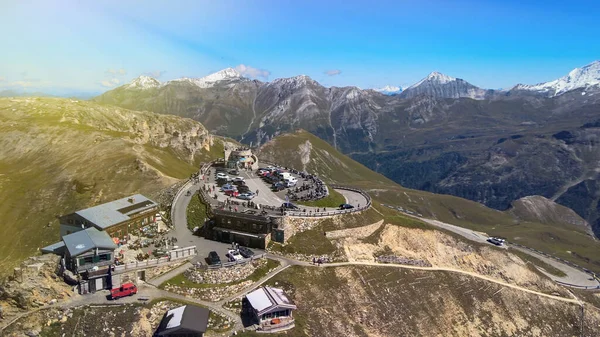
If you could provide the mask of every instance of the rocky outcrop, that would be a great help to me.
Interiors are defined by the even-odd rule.
[[[17,313],[22,310],[28,310],[49,304],[55,303],[59,300],[69,298],[74,294],[71,289],[56,272],[58,268],[60,257],[51,254],[49,255],[35,256],[26,260],[13,270],[13,274],[3,280],[0,286],[0,305],[3,317],[7,318]]]

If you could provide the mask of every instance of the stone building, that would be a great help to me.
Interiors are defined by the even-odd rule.
[[[276,221],[271,217],[234,212],[216,209],[213,209],[211,220],[204,226],[204,234],[205,238],[228,243],[235,242],[247,247],[265,249],[271,239],[272,230]]]
[[[224,153],[224,157],[226,168],[233,169],[244,169],[249,168],[254,170],[258,169],[258,160],[257,156],[253,154],[251,150],[246,148],[238,148],[234,150],[229,149],[225,149]]]

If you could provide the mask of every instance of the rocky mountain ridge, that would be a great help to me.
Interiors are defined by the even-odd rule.
[[[228,80],[218,81],[205,89],[187,82],[173,82],[141,92],[121,87],[97,97],[97,101],[129,108],[190,117],[201,122],[213,133],[229,136],[255,146],[263,144],[280,134],[300,129],[309,131],[358,161],[408,187],[439,193],[447,193],[477,201],[500,210],[509,208],[512,201],[531,195],[540,195],[574,209],[600,232],[600,206],[595,196],[596,160],[595,154],[597,110],[600,105],[600,86],[595,85],[594,70],[598,61],[568,75],[578,83],[570,90],[553,96],[519,86],[507,91],[487,90],[476,87],[463,80],[435,72],[397,95],[385,95],[373,90],[363,90],[356,87],[325,87],[304,75],[264,83],[234,76]],[[581,189],[584,197],[576,196],[575,189]]]
[[[541,83],[534,85],[527,85],[519,84],[514,87],[513,90],[526,90],[541,93],[551,97],[556,96],[575,89],[584,89],[586,88],[600,85],[600,61],[595,61],[581,68],[576,68],[567,75],[558,79],[549,82]],[[582,92],[583,95],[586,92]]]

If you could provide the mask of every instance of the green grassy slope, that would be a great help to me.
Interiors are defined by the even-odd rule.
[[[361,188],[369,192],[376,202],[403,207],[427,217],[464,227],[485,232],[490,235],[503,236],[512,241],[554,254],[596,271],[600,271],[600,256],[596,255],[600,248],[600,244],[589,235],[585,229],[553,223],[545,224],[520,220],[510,213],[494,210],[472,201],[448,195],[442,195],[405,188],[393,182],[382,175],[371,170],[339,152],[323,140],[305,131],[301,130],[294,133],[280,135],[262,146],[259,150],[259,158],[296,168],[318,173],[326,183],[334,183]]]
[[[222,147],[221,139],[211,137],[201,124],[191,120],[178,117],[131,111],[119,108],[102,106],[93,103],[63,99],[41,98],[1,98],[0,103],[0,214],[3,220],[0,226],[0,274],[11,272],[11,268],[26,257],[36,253],[38,248],[59,240],[57,216],[99,203],[139,192],[154,197],[158,191],[195,172],[200,162],[214,158]]]

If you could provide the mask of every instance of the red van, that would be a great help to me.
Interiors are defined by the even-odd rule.
[[[115,300],[119,298],[127,296],[131,296],[137,293],[137,288],[135,284],[131,283],[123,283],[120,288],[115,288],[111,290],[111,297],[114,301]]]

